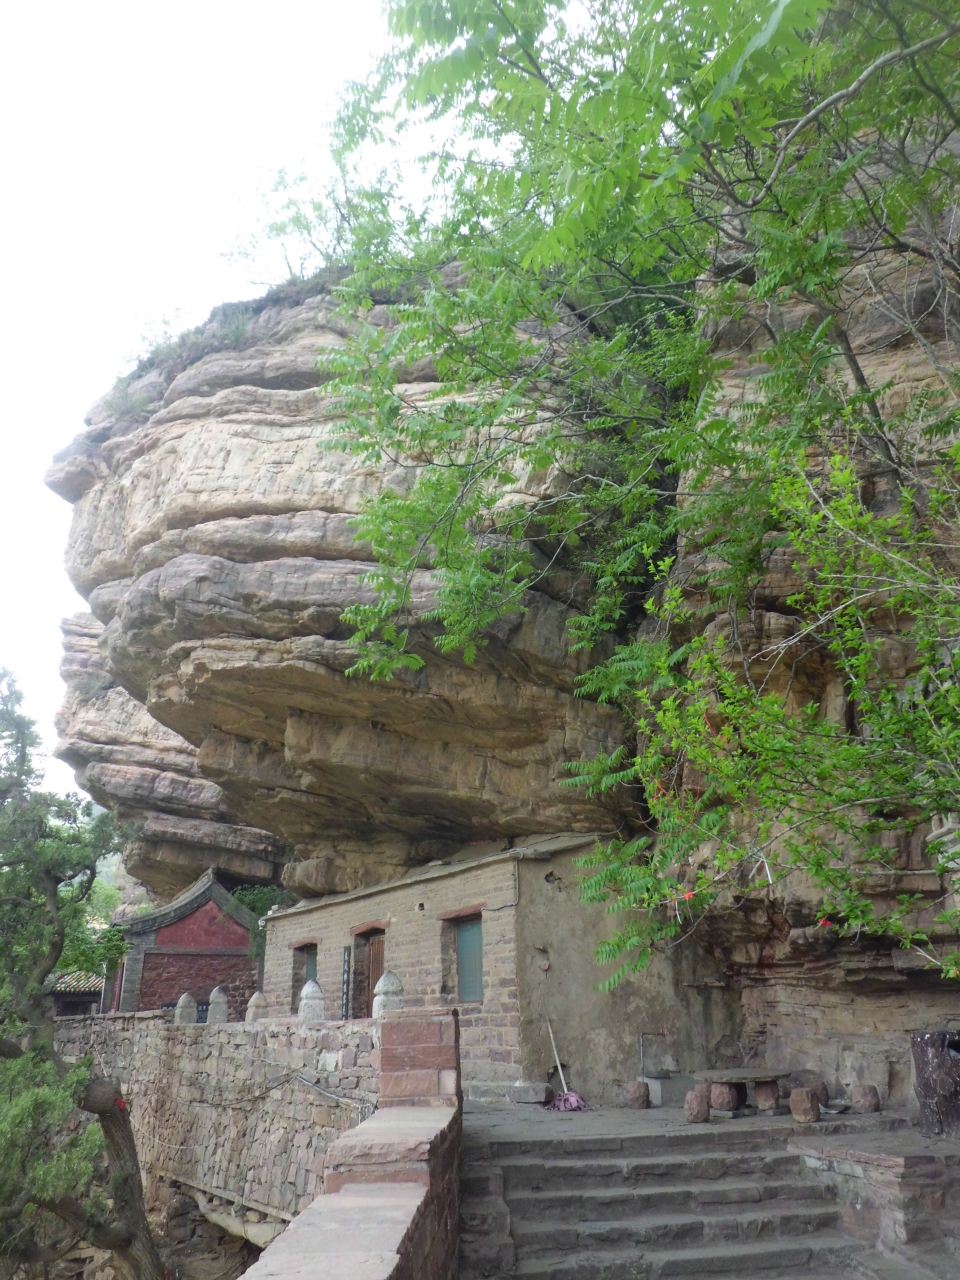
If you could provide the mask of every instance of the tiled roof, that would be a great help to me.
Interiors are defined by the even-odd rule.
[[[98,994],[103,991],[104,977],[81,972],[74,971],[61,974],[56,977],[51,990],[56,993]]]
[[[124,917],[114,916],[112,923],[122,930],[127,939],[139,935],[150,934],[161,928],[176,922],[192,914],[207,902],[212,901],[223,911],[248,931],[255,928],[257,918],[232,895],[217,878],[217,867],[207,869],[195,882],[168,903],[153,910]]]

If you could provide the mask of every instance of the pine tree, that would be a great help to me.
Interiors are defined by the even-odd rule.
[[[47,1274],[45,1268],[82,1242],[113,1252],[114,1272],[124,1280],[163,1280],[166,1273],[147,1221],[139,1166],[129,1112],[120,1084],[87,1063],[67,1064],[57,1052],[49,983],[63,960],[96,968],[102,952],[115,953],[116,936],[93,936],[86,924],[86,908],[95,884],[98,860],[119,847],[114,821],[74,796],[63,798],[38,789],[33,754],[37,739],[11,675],[0,671],[0,1152],[0,1262],[12,1275]]]

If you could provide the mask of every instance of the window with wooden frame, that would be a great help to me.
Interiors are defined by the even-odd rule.
[[[482,916],[480,912],[474,911],[469,913],[454,913],[442,919],[441,931],[441,993],[461,1003],[483,1003],[483,959]]]

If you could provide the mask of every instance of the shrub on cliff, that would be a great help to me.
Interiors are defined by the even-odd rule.
[[[39,791],[31,754],[36,742],[32,724],[20,711],[20,697],[10,675],[0,671],[0,1152],[0,1258],[23,1274],[50,1274],[50,1266],[82,1241],[113,1252],[115,1274],[128,1280],[161,1280],[165,1273],[146,1221],[139,1169],[130,1120],[119,1082],[105,1078],[90,1064],[68,1064],[57,1055],[49,980],[61,964],[98,970],[101,959],[116,955],[116,937],[109,931],[90,931],[86,912],[96,881],[97,861],[118,848],[116,829],[108,815],[93,816],[89,804]]]
[[[805,910],[839,933],[892,936],[954,975],[960,961],[941,941],[958,930],[952,847],[932,850],[945,886],[934,903],[898,890],[904,839],[960,805],[958,669],[960,618],[956,532],[960,519],[957,356],[960,274],[956,251],[957,129],[960,119],[960,8],[955,0],[748,0],[744,3],[589,0],[571,7],[549,0],[390,0],[395,45],[370,84],[358,87],[338,126],[342,160],[401,121],[428,121],[449,139],[432,158],[442,214],[430,222],[381,197],[357,225],[345,306],[360,313],[387,289],[406,299],[397,325],[362,325],[355,343],[326,360],[346,416],[340,444],[371,460],[408,460],[417,482],[369,504],[358,531],[378,556],[377,601],[348,611],[361,652],[354,671],[377,679],[418,663],[407,600],[412,572],[429,564],[440,578],[436,644],[470,659],[488,626],[540,587],[582,605],[571,638],[579,646],[616,642],[581,683],[581,693],[619,706],[636,730],[638,749],[574,766],[581,786],[635,788],[646,822],[596,852],[586,894],[624,913],[602,960],[642,965],[654,945],[696,926],[705,913],[788,895],[801,872],[821,901]],[[899,390],[892,352],[908,344],[923,362],[920,394]],[[438,372],[433,401],[405,399],[406,372],[428,358]],[[762,631],[772,591],[779,631]]]

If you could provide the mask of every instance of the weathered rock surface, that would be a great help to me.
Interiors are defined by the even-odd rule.
[[[90,615],[80,614],[63,622],[64,657],[61,669],[68,691],[57,722],[62,735],[56,753],[76,768],[77,783],[96,800],[136,826],[136,834],[126,849],[127,870],[162,897],[170,897],[191,882],[207,866],[215,864],[239,879],[269,882],[278,879],[286,855],[281,842],[269,833],[240,823],[215,784],[201,777],[194,747],[151,717],[109,674],[97,646],[104,627]]]
[[[796,869],[767,890],[756,893],[705,925],[712,950],[742,990],[743,1040],[758,1056],[809,1070],[803,1088],[820,1081],[812,1096],[819,1105],[827,1102],[826,1078],[834,1095],[865,1085],[902,1104],[910,1095],[909,1031],[920,1025],[942,1025],[955,998],[927,954],[901,949],[893,938],[842,935],[822,913],[823,889]],[[920,395],[934,405],[952,402],[948,371],[956,366],[960,345],[952,288],[929,261],[892,252],[869,252],[866,242],[860,265],[846,274],[835,321],[848,335],[852,356],[886,416],[902,412]],[[844,726],[854,722],[843,676],[827,651],[810,637],[792,604],[805,579],[794,554],[772,536],[747,609],[735,619],[715,585],[724,567],[715,548],[683,545],[674,573],[703,635],[723,642],[738,670],[746,668],[758,688],[781,697],[791,710],[816,705],[823,720]],[[915,925],[932,939],[930,951],[941,955],[956,948],[956,938],[940,914],[956,902],[952,877],[942,877],[928,853],[929,828],[905,814],[874,837],[890,856],[888,866],[877,865],[863,884],[878,916],[896,904],[898,895],[909,895],[916,904]],[[762,310],[743,287],[741,311],[712,335],[725,363],[718,401],[735,416],[758,397],[757,374],[772,334],[793,333],[819,319],[810,304],[794,299]],[[876,656],[885,676],[906,688],[917,675],[918,660],[901,619],[880,620]],[[900,497],[882,453],[861,445],[862,498],[876,513],[888,512]],[[944,530],[938,550],[943,576],[955,580],[960,572],[956,528]],[[852,368],[838,356],[832,367],[837,384],[853,390]],[[702,786],[703,776],[686,763],[680,785],[693,791]],[[750,839],[751,814],[740,815],[744,839]],[[812,476],[827,462],[809,453]],[[701,851],[706,862],[715,851],[708,845]]]
[[[317,354],[344,342],[344,329],[326,295],[223,311],[174,358],[142,371],[91,411],[89,430],[56,460],[47,482],[76,506],[67,568],[105,630],[98,638],[92,621],[68,623],[67,699],[62,718],[63,754],[97,798],[145,821],[130,862],[148,882],[168,892],[227,854],[263,879],[282,857],[274,836],[294,847],[285,881],[304,894],[348,889],[442,853],[448,842],[611,827],[618,817],[609,806],[565,785],[567,763],[619,745],[624,730],[615,712],[574,697],[574,681],[585,660],[569,652],[565,633],[571,605],[534,593],[524,616],[498,627],[472,667],[437,653],[420,618],[434,603],[435,580],[424,570],[411,585],[415,648],[426,666],[377,685],[345,675],[355,658],[341,616],[345,606],[371,598],[369,553],[352,536],[351,520],[368,498],[388,488],[399,492],[412,481],[410,467],[378,468],[331,448],[337,407],[322,391]],[[414,401],[434,386],[426,365],[403,390]]]

